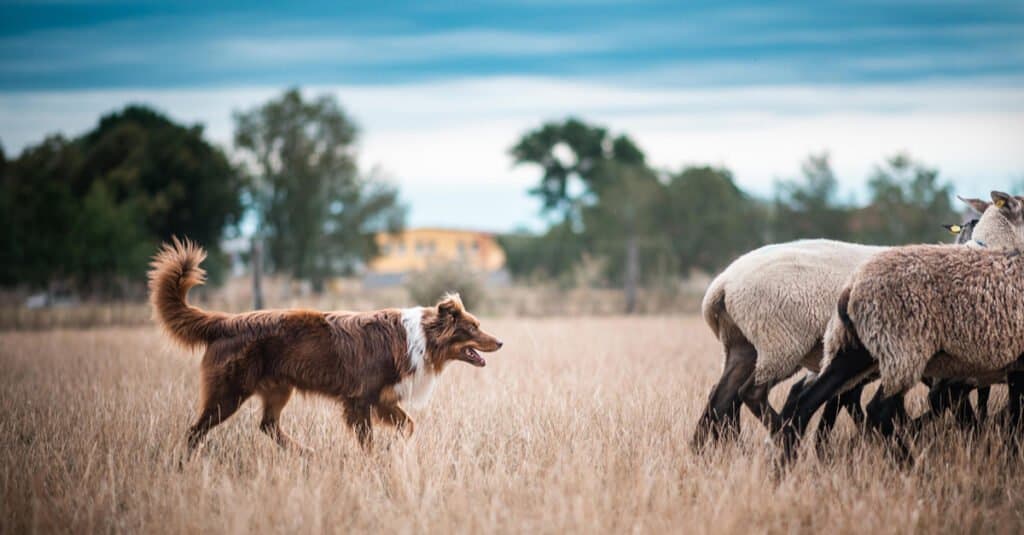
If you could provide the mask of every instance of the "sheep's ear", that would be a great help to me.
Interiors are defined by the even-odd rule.
[[[1021,201],[1015,197],[1003,192],[994,190],[991,193],[993,203],[997,208],[1004,209],[1011,211],[1016,211],[1020,209]]]
[[[963,228],[959,225],[954,224],[952,225],[943,225],[943,229],[944,228],[952,234],[958,235],[962,232]]]
[[[447,295],[437,304],[438,314],[443,317],[459,318],[464,311],[464,306],[458,293],[452,293]]]
[[[979,214],[983,214],[991,204],[980,199],[974,198],[965,198],[958,195],[957,198],[969,206],[973,210]]]

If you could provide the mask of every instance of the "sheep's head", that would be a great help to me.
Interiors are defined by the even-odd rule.
[[[973,230],[973,239],[992,247],[1003,247],[1024,248],[1024,197],[1010,195],[1000,191],[991,191],[992,202],[988,202],[977,199],[959,198],[982,216]]]
[[[954,241],[955,244],[964,244],[970,241],[973,236],[973,231],[979,220],[975,218],[962,224],[942,225],[945,229],[955,236]]]

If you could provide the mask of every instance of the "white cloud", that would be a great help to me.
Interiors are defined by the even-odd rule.
[[[610,49],[612,44],[596,35],[548,34],[482,29],[463,29],[444,32],[404,35],[338,37],[332,36],[267,38],[266,36],[228,39],[213,44],[215,54],[226,62],[299,62],[349,64],[375,64],[385,62],[416,62],[428,59],[449,59],[467,57],[519,57],[574,52],[590,52]]]
[[[961,191],[978,196],[992,187],[1004,187],[1024,173],[1024,94],[1017,84],[973,83],[931,83],[818,87],[790,86],[701,89],[654,89],[539,78],[500,77],[400,85],[312,87],[310,93],[333,91],[362,126],[361,156],[365,166],[379,165],[409,193],[413,224],[446,224],[501,229],[535,221],[535,205],[522,194],[536,179],[535,169],[512,169],[507,150],[520,134],[546,120],[575,115],[632,135],[647,152],[653,164],[675,169],[686,163],[712,163],[730,167],[741,185],[761,194],[769,193],[773,179],[797,175],[800,161],[811,151],[830,150],[837,173],[848,191],[860,190],[872,166],[895,151],[905,150],[956,180]],[[146,102],[187,123],[202,122],[212,140],[230,146],[233,110],[253,106],[277,94],[280,89],[258,87],[178,90],[133,90],[0,93],[0,129],[8,155],[56,130],[75,135],[93,126],[100,115],[130,102]],[[486,211],[488,201],[503,209]]]

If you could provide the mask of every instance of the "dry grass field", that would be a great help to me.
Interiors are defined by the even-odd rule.
[[[376,451],[365,456],[343,424],[340,408],[322,398],[300,396],[285,409],[283,427],[317,453],[307,457],[279,450],[257,430],[258,400],[250,400],[240,413],[216,429],[195,459],[178,470],[184,434],[196,407],[198,356],[170,347],[153,327],[0,333],[0,532],[236,532],[603,532],[694,533],[805,532],[828,533],[983,532],[1019,533],[1024,527],[1024,465],[999,453],[999,436],[992,432],[977,440],[944,428],[930,432],[914,445],[919,462],[909,471],[890,465],[875,442],[862,439],[843,415],[829,459],[819,461],[809,449],[784,480],[773,479],[766,435],[745,412],[743,436],[737,444],[702,457],[689,452],[687,443],[705,397],[720,368],[719,347],[698,317],[644,318],[485,319],[484,326],[507,342],[482,370],[454,363],[444,375],[428,407],[416,412],[417,433],[409,442],[379,429]]]

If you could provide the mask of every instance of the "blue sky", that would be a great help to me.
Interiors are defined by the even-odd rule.
[[[147,102],[183,121],[204,123],[210,137],[230,150],[231,110],[255,105],[286,87],[300,85],[310,93],[334,92],[362,127],[362,163],[399,183],[412,208],[411,223],[507,230],[519,225],[538,227],[537,205],[524,191],[537,178],[534,169],[512,169],[506,151],[519,134],[545,120],[576,114],[637,138],[655,164],[672,170],[693,162],[728,165],[745,188],[767,195],[774,179],[796,175],[801,158],[811,151],[829,150],[845,188],[852,196],[861,190],[872,165],[888,154],[904,149],[942,170],[965,193],[975,195],[1024,177],[1024,2],[645,2],[567,1],[289,3],[213,2],[111,2],[0,1],[0,140],[11,153],[55,130],[75,134],[89,128],[101,114],[130,102]]]

